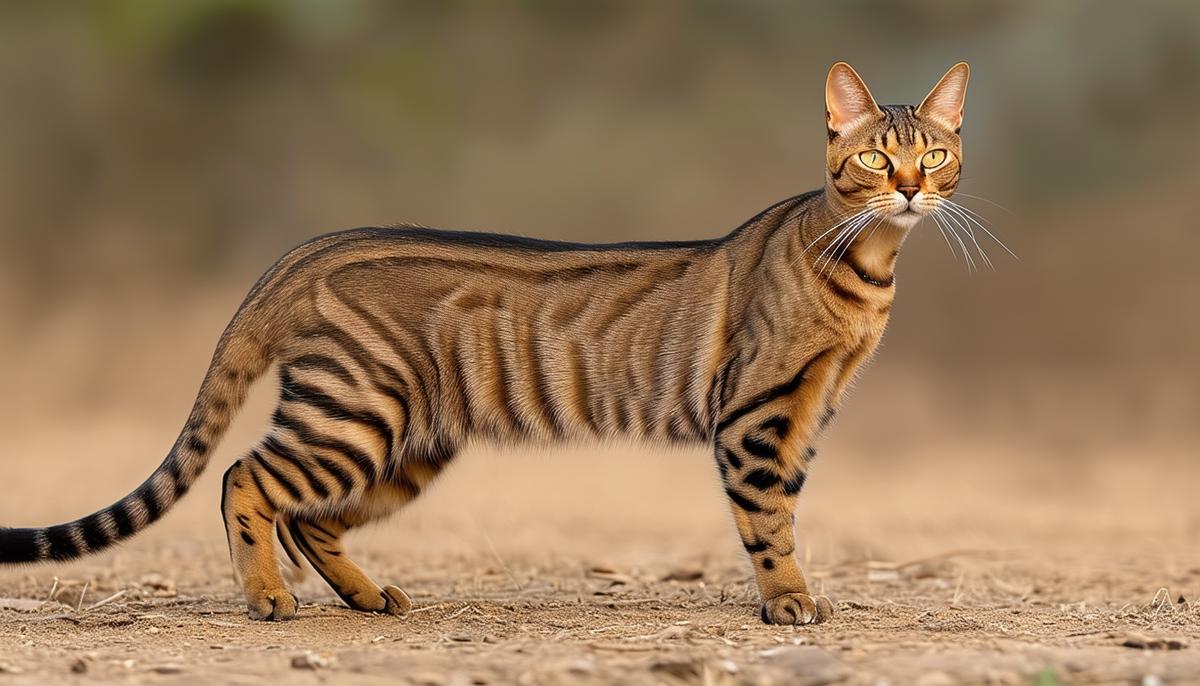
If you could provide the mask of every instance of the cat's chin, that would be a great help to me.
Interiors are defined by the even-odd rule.
[[[925,216],[912,210],[905,210],[887,218],[887,221],[898,227],[906,230],[910,229],[914,226]]]

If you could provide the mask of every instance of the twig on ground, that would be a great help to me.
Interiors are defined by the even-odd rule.
[[[127,589],[123,589],[95,603],[87,608],[87,611],[94,610],[117,600],[125,596],[127,593]]]
[[[90,579],[86,581],[81,592],[77,605],[75,609],[77,613],[81,611],[84,600],[87,592],[90,586]]]

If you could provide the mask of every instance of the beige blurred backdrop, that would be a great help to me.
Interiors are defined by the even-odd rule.
[[[1200,4],[1183,2],[872,2],[814,3],[718,0],[690,2],[473,2],[122,0],[107,3],[0,3],[0,420],[0,473],[30,495],[30,510],[0,512],[5,524],[31,524],[77,516],[120,496],[160,459],[185,415],[218,334],[257,275],[290,246],[327,230],[404,221],[580,241],[702,238],[722,235],[773,202],[819,186],[823,178],[823,80],[836,59],[854,64],[882,103],[916,103],[958,59],[973,66],[965,120],[965,176],[960,201],[984,216],[1020,259],[985,241],[997,269],[970,273],[928,223],[918,227],[900,259],[898,299],[890,332],[822,452],[821,469],[836,473],[838,459],[881,465],[907,490],[939,487],[904,477],[903,462],[927,452],[957,459],[959,476],[1006,471],[1054,499],[1115,456],[1176,482],[1175,465],[1194,456],[1200,413],[1200,282],[1194,268],[1200,237],[1194,209],[1200,182]],[[53,484],[63,479],[103,485],[84,502],[56,502]],[[257,429],[250,427],[217,460],[231,460]],[[118,474],[105,461],[128,446]]]

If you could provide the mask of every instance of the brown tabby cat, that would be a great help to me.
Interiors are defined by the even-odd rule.
[[[202,472],[253,381],[278,362],[281,398],[268,436],[226,472],[221,506],[232,555],[253,619],[293,619],[298,607],[278,568],[273,541],[277,535],[294,563],[304,556],[351,608],[400,615],[412,606],[397,586],[380,587],[344,554],[341,539],[346,530],[384,516],[417,497],[468,440],[549,442],[619,436],[712,446],[743,546],[752,557],[767,623],[800,624],[826,621],[834,611],[828,599],[810,595],[795,556],[794,506],[820,433],[832,417],[847,386],[882,337],[894,295],[893,263],[909,229],[953,193],[961,175],[960,125],[969,67],[954,65],[919,106],[878,106],[857,73],[840,62],[829,73],[826,88],[828,146],[826,188],[777,203],[721,239],[671,243],[577,244],[412,227],[358,229],[319,237],[289,252],[257,282],[221,338],[188,420],[169,455],[138,489],[108,508],[68,524],[33,529],[0,529],[0,563],[66,560],[104,549],[149,526],[180,498]]]

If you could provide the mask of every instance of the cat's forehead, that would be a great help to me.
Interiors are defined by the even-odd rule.
[[[847,135],[831,140],[833,146],[847,146],[856,148],[866,146],[876,147],[894,153],[907,149],[921,150],[938,145],[957,148],[960,139],[958,135],[936,121],[921,116],[914,105],[879,105],[880,114],[868,120]]]

